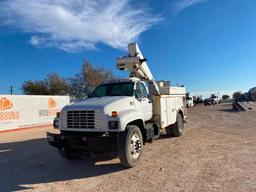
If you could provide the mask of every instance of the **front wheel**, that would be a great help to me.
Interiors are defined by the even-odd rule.
[[[125,131],[120,133],[119,135],[118,148],[118,152],[120,160],[122,165],[129,168],[133,167],[137,165],[142,155],[143,142],[143,138],[140,129],[135,125],[128,125]]]

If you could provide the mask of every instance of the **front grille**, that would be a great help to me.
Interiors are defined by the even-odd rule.
[[[67,114],[67,128],[71,128],[88,129],[94,129],[95,127],[95,112],[93,111],[85,110],[87,111],[82,110],[84,111],[68,111]]]

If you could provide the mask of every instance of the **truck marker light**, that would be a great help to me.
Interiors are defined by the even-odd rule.
[[[112,111],[112,117],[117,117],[117,111]]]

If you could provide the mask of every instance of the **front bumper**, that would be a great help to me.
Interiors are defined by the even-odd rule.
[[[53,146],[58,148],[62,148],[65,144],[61,138],[61,135],[60,134],[56,134],[47,132],[46,135],[47,133],[47,139],[49,144]]]
[[[112,152],[117,150],[117,140],[118,136],[117,134],[109,136],[90,135],[82,134],[81,135],[77,134],[70,133],[68,134],[62,133],[58,134],[52,133],[47,132],[47,139],[49,144],[54,147],[59,148],[64,148],[66,147],[70,148],[75,151],[80,152]]]

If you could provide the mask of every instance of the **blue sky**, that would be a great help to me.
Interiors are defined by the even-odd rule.
[[[158,1],[112,0],[97,1],[87,0],[76,0],[72,1],[64,0],[15,0],[11,1],[1,0],[0,5],[0,93],[7,93],[10,85],[14,85],[14,93],[21,94],[21,84],[27,80],[43,79],[48,73],[56,72],[63,77],[71,77],[79,71],[84,59],[88,60],[97,67],[104,67],[112,70],[118,76],[126,76],[126,73],[120,72],[115,69],[115,58],[125,54],[126,43],[135,41],[139,43],[144,56],[148,58],[148,63],[155,79],[164,80],[170,80],[173,85],[177,83],[184,84],[188,90],[193,92],[212,90],[239,90],[246,91],[250,88],[256,86],[256,1],[252,0],[166,0]]]

